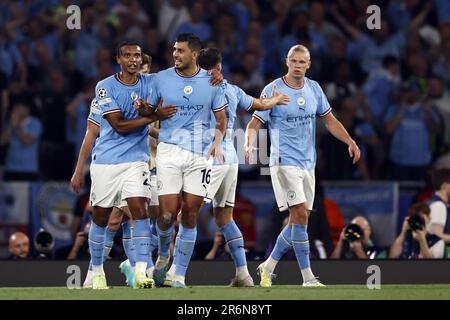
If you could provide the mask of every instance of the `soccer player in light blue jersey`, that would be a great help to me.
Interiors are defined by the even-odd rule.
[[[236,111],[238,107],[248,111],[261,110],[267,110],[278,104],[285,104],[289,102],[289,96],[275,92],[271,98],[261,99],[254,98],[248,95],[240,88],[225,81],[222,84],[228,104],[227,113],[227,131],[222,146],[222,152],[224,156],[224,161],[222,164],[215,161],[211,171],[207,197],[209,201],[213,202],[213,210],[216,223],[223,234],[230,250],[236,269],[236,273],[231,283],[231,286],[244,287],[250,287],[254,285],[253,280],[248,271],[244,247],[244,240],[241,232],[233,219],[233,210],[237,183],[238,167],[238,159],[233,142],[233,132],[234,122],[236,118]],[[216,69],[220,72],[222,67],[221,63],[222,59],[220,51],[215,48],[201,49],[198,61],[200,67],[207,70]],[[213,118],[210,125],[214,129],[216,124]]]
[[[245,150],[247,160],[251,160],[254,140],[258,129],[267,121],[269,129],[271,142],[270,163],[271,178],[275,196],[280,211],[289,210],[289,222],[277,238],[276,244],[269,258],[258,267],[258,271],[261,277],[260,286],[265,287],[270,287],[272,283],[272,277],[276,264],[289,249],[293,247],[303,278],[303,287],[320,287],[324,286],[313,274],[310,267],[309,252],[309,244],[307,230],[308,216],[312,208],[314,196],[315,184],[314,170],[316,161],[315,141],[316,131],[316,117],[322,118],[328,130],[337,138],[348,145],[348,151],[355,164],[360,158],[360,150],[341,123],[334,117],[326,97],[319,84],[304,75],[311,65],[309,49],[302,45],[296,45],[289,50],[286,60],[288,71],[286,75],[275,80],[264,88],[261,97],[267,97],[275,85],[290,96],[290,103],[286,106],[276,106],[271,110],[255,112],[247,127],[246,134]]]
[[[226,116],[225,109],[227,105],[223,90],[220,86],[211,86],[208,73],[197,66],[197,59],[201,46],[200,39],[193,34],[181,34],[177,37],[173,52],[175,67],[159,72],[152,83],[149,103],[155,107],[161,98],[165,104],[175,105],[178,112],[171,118],[160,122],[159,141],[156,160],[160,213],[157,220],[157,227],[160,238],[159,256],[155,265],[154,278],[157,285],[163,285],[166,275],[169,257],[169,249],[173,231],[173,222],[178,212],[178,199],[181,193],[182,203],[181,222],[176,243],[175,263],[176,267],[172,287],[185,287],[185,274],[192,255],[197,234],[196,227],[196,219],[206,193],[210,172],[210,164],[207,158],[212,157],[223,160],[220,148],[226,128]],[[207,152],[207,148],[210,144],[206,136],[210,128],[211,110],[213,111],[216,121],[215,140]]]
[[[136,250],[135,288],[148,288],[153,286],[154,281],[146,276],[146,269],[149,253],[151,235],[150,224],[146,208],[147,198],[150,198],[148,162],[149,158],[148,139],[148,129],[147,125],[157,119],[156,115],[141,118],[133,106],[135,102],[147,96],[148,83],[153,80],[148,76],[139,74],[142,58],[141,47],[134,43],[122,43],[118,48],[116,59],[122,71],[99,82],[96,87],[96,98],[104,120],[100,127],[100,133],[92,152],[91,177],[92,183],[90,200],[93,208],[93,221],[89,235],[89,242],[92,259],[93,283],[93,289],[103,289],[107,288],[103,267],[103,250],[106,226],[113,207],[119,206],[125,199],[134,221],[134,231],[131,237]]]

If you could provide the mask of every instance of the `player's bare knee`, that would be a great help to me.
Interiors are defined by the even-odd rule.
[[[220,228],[232,221],[232,217],[231,215],[221,214],[216,214],[214,215],[215,219],[216,225]]]
[[[194,213],[185,214],[183,213],[181,221],[183,226],[189,228],[195,228],[196,224],[196,214]]]
[[[117,231],[119,229],[120,225],[120,222],[122,221],[116,220],[112,221],[109,221],[108,223],[108,227],[107,225],[108,229],[109,229],[113,231]]]
[[[291,219],[291,223],[296,224],[307,224],[308,218],[309,213],[307,209],[302,207],[296,207],[295,209],[291,210],[290,211]]]
[[[165,212],[160,215],[158,219],[162,225],[166,228],[167,228],[171,225],[172,221],[172,214],[168,212]]]
[[[102,227],[107,227],[108,223],[108,217],[106,216],[95,216],[95,214],[92,218],[92,220],[97,226]]]

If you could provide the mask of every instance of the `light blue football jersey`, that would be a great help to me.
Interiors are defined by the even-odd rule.
[[[147,162],[150,158],[148,143],[148,127],[146,126],[124,134],[121,134],[114,130],[106,119],[102,118],[100,122],[100,132],[92,152],[92,163],[101,164],[116,164],[141,161]],[[138,111],[133,108],[133,103],[138,99],[147,97],[147,89],[155,75],[147,75],[139,74],[136,83],[130,85],[123,83],[119,78],[117,73],[99,82],[96,87],[96,108],[103,118],[110,113],[121,112],[124,119],[134,119],[139,117]]]
[[[253,97],[246,94],[242,89],[235,85],[233,85],[224,80],[222,85],[228,105],[228,108],[226,109],[227,117],[227,128],[223,143],[222,144],[222,153],[224,156],[224,160],[223,164],[234,164],[238,163],[238,159],[234,145],[234,124],[235,122],[237,109],[238,107],[247,111],[252,107],[253,103]],[[211,117],[211,129],[215,129],[216,125],[216,121],[213,115]],[[214,165],[219,165],[216,159],[214,161]]]
[[[290,165],[297,166],[303,169],[310,170],[314,169],[316,161],[315,141],[316,125],[316,117],[322,117],[331,112],[331,108],[327,99],[323,91],[318,83],[306,77],[303,88],[295,88],[288,85],[283,77],[275,80],[264,88],[261,97],[268,97],[272,95],[273,85],[277,85],[277,90],[290,96],[290,102],[288,105],[276,106],[272,109],[264,111],[257,111],[252,115],[263,123],[268,122],[269,132],[271,141],[270,166],[277,165]]]
[[[175,106],[177,110],[176,114],[172,117],[160,122],[159,141],[176,145],[184,149],[197,154],[204,154],[210,142],[209,138],[210,134],[211,110],[216,112],[222,110],[227,107],[224,91],[221,86],[213,86],[209,83],[210,77],[207,71],[199,68],[198,72],[189,77],[180,75],[174,67],[161,71],[156,75],[152,83],[149,93],[149,103],[156,108],[161,98],[164,106],[171,105]]]

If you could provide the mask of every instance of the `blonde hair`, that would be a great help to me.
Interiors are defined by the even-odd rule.
[[[294,53],[294,52],[298,52],[305,53],[307,54],[309,58],[311,57],[309,49],[307,47],[300,44],[297,44],[290,48],[290,50],[288,52],[287,57],[288,57]]]

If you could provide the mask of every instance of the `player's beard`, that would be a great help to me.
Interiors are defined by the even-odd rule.
[[[174,68],[178,71],[182,71],[182,72],[186,70],[191,66],[192,60],[192,59],[189,61],[185,61],[187,62],[181,61],[181,62],[179,66],[180,67],[176,67]]]

